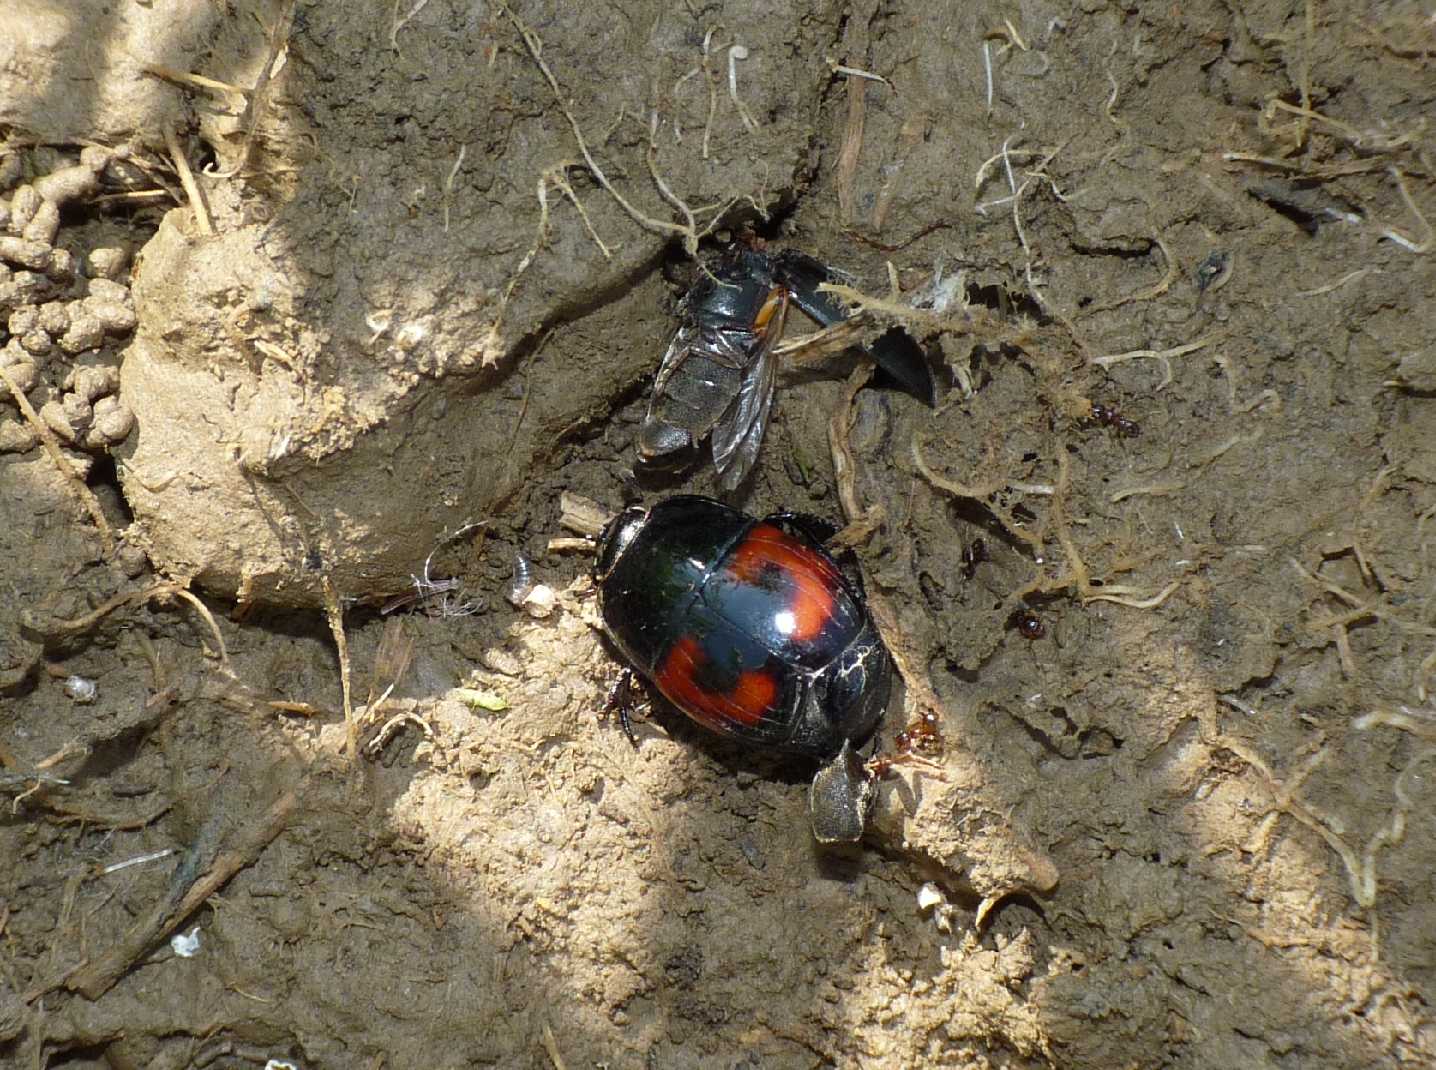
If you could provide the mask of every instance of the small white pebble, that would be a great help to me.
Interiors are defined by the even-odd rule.
[[[58,337],[64,334],[69,328],[69,312],[67,304],[62,301],[50,301],[38,307],[38,325],[52,336]]]
[[[927,882],[921,886],[917,894],[919,910],[925,913],[931,911],[936,928],[942,933],[952,933],[954,908],[949,904],[941,890],[933,882]]]
[[[554,610],[557,600],[556,592],[546,584],[538,584],[526,596],[521,604],[524,609],[531,617],[541,619],[550,616]]]
[[[48,354],[53,347],[53,338],[42,328],[36,327],[19,338],[20,346],[27,352],[36,356]]]
[[[198,954],[200,947],[200,926],[195,926],[187,933],[179,933],[172,937],[170,943],[172,950],[176,956],[183,958],[191,958]]]
[[[269,1059],[265,1065],[264,1070],[300,1070],[297,1064],[290,1061],[277,1059]]]
[[[427,339],[430,331],[427,323],[420,321],[407,323],[399,329],[395,337],[395,347],[404,352],[408,352]]]
[[[78,704],[88,704],[94,701],[98,692],[97,684],[94,680],[78,675],[72,675],[67,677],[63,685],[64,693]]]

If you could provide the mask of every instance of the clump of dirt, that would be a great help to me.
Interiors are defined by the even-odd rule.
[[[1312,5],[975,9],[954,14],[872,3],[772,15],[755,7],[468,5],[433,0],[354,15],[330,4],[116,5],[88,32],[55,5],[19,4],[1,79],[0,547],[8,596],[0,613],[0,937],[0,1051],[18,1063],[112,1066],[420,1064],[734,1066],[1428,1065],[1434,1056],[1431,772],[1436,753],[1436,419],[1427,307],[1434,301],[1431,23],[1415,8],[1353,18]],[[701,468],[658,486],[634,480],[632,444],[680,292],[665,276],[745,224],[844,269],[869,332],[902,322],[944,367],[937,410],[867,380],[853,353],[785,374],[762,455],[735,504],[853,520],[864,580],[908,680],[882,735],[931,713],[946,743],[933,769],[898,769],[861,851],[818,852],[803,809],[809,768],[734,749],[661,708],[638,727],[639,748],[596,717],[616,669],[598,636],[585,555],[548,552],[565,489],[616,505],[714,485]],[[504,599],[519,552],[557,595],[552,613],[530,615]]]

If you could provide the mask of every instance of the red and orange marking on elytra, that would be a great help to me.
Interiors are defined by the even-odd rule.
[[[733,687],[726,691],[714,691],[702,685],[697,678],[708,660],[698,639],[690,635],[681,637],[671,647],[654,674],[654,680],[663,695],[680,708],[720,730],[734,723],[751,728],[760,723],[779,700],[779,680],[766,669],[748,670],[740,673]]]

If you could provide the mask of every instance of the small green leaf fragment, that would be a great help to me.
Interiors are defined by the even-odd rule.
[[[472,709],[482,709],[492,712],[499,712],[507,709],[511,706],[502,696],[492,690],[460,687],[454,689],[453,695]]]

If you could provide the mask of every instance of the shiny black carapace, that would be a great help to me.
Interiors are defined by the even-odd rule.
[[[824,762],[811,795],[814,829],[821,842],[853,842],[861,836],[872,794],[855,751],[873,736],[887,706],[892,665],[859,591],[820,544],[832,530],[820,520],[783,512],[758,520],[709,498],[688,495],[668,498],[647,509],[631,507],[609,522],[598,542],[594,573],[605,632],[634,669],[648,679],[669,702],[700,725],[752,746],[798,754]]]
[[[680,307],[681,323],[662,360],[638,441],[640,463],[657,468],[688,461],[705,438],[710,439],[713,462],[725,490],[737,487],[753,466],[768,422],[777,374],[772,349],[781,335],[790,300],[824,327],[850,318],[848,310],[820,285],[831,280],[831,271],[814,258],[792,250],[771,254],[755,243],[741,241],[731,245],[688,291]],[[903,388],[929,405],[935,404],[935,385],[930,365],[918,344],[902,328],[893,327],[866,349],[880,367]]]

